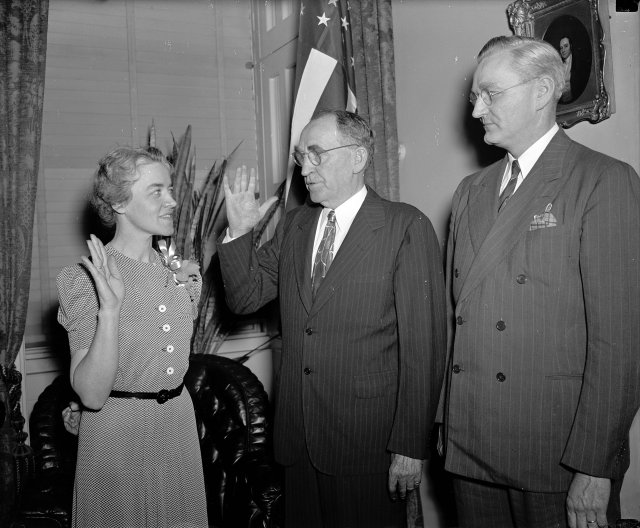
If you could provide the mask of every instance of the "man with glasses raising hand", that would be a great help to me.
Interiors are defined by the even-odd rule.
[[[285,466],[285,524],[288,528],[311,527],[404,527],[405,505],[402,500],[419,485],[442,382],[446,349],[444,281],[437,237],[427,217],[412,206],[386,201],[364,184],[364,172],[372,153],[372,133],[364,120],[351,112],[339,111],[317,114],[303,130],[293,158],[301,166],[310,201],[285,215],[271,240],[256,250],[250,234],[268,203],[260,208],[254,196],[256,176],[241,169],[231,185],[225,180],[225,194],[229,228],[219,253],[229,308],[238,313],[251,313],[273,299],[279,298],[283,347],[280,366],[276,366],[275,432],[274,437],[276,459]]]
[[[558,51],[542,40],[513,36],[492,38],[480,51],[470,97],[474,116],[484,125],[484,142],[503,148],[508,155],[502,160],[464,179],[454,195],[449,237],[447,268],[452,334],[448,361],[443,434],[446,469],[452,473],[460,527],[464,528],[549,527],[593,528],[613,525],[620,516],[619,491],[629,462],[628,433],[640,400],[640,180],[631,166],[573,142],[555,123],[556,108],[564,87],[564,72]]]

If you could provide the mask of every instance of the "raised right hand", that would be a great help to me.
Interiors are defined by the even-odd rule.
[[[94,279],[98,296],[101,311],[116,311],[120,309],[125,295],[125,289],[124,284],[116,263],[114,257],[108,255],[101,241],[92,234],[87,243],[92,258],[81,257],[83,263]]]
[[[237,169],[235,178],[233,184],[233,189],[229,184],[226,173],[223,178],[227,216],[229,224],[229,236],[235,238],[243,235],[251,231],[258,223],[272,204],[278,199],[275,196],[267,200],[261,206],[256,196],[256,192],[258,184],[255,168],[251,168],[250,174],[248,177],[246,165]]]

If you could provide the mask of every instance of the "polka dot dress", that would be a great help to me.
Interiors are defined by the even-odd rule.
[[[79,443],[73,502],[72,525],[79,528],[208,527],[201,457],[192,402],[185,387],[180,395],[160,405],[156,400],[109,398],[100,411],[83,411],[79,433]],[[106,251],[114,257],[125,284],[125,298],[121,311],[119,327],[119,360],[114,390],[133,392],[155,392],[180,386],[187,370],[193,321],[200,294],[200,280],[186,287],[177,285],[157,254],[153,263],[144,263],[128,258],[107,244]],[[93,281],[82,266],[65,267],[58,277],[60,307],[57,320],[67,329],[72,352],[90,347],[96,329],[98,305]]]

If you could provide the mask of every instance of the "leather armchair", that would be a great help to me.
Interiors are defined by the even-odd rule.
[[[218,528],[277,528],[282,526],[282,476],[280,467],[273,461],[268,398],[262,385],[251,371],[242,364],[222,356],[197,354],[191,356],[185,384],[193,399],[203,462],[210,526]],[[30,420],[31,444],[35,454],[36,476],[24,495],[17,525],[32,528],[48,527],[65,528],[71,525],[71,504],[77,447],[77,438],[64,430],[61,411],[74,396],[66,375],[60,375],[44,390],[34,407]]]

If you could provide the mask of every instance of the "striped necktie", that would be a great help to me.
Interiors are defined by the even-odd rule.
[[[332,210],[328,212],[327,221],[321,241],[316,252],[312,276],[312,290],[314,297],[320,284],[325,277],[328,270],[332,262],[334,254],[334,243],[336,230],[335,211]]]
[[[499,200],[498,211],[499,213],[506,202],[512,195],[514,193],[518,178],[521,171],[517,160],[514,160],[511,165],[511,175],[509,180],[504,190],[500,195]]]

